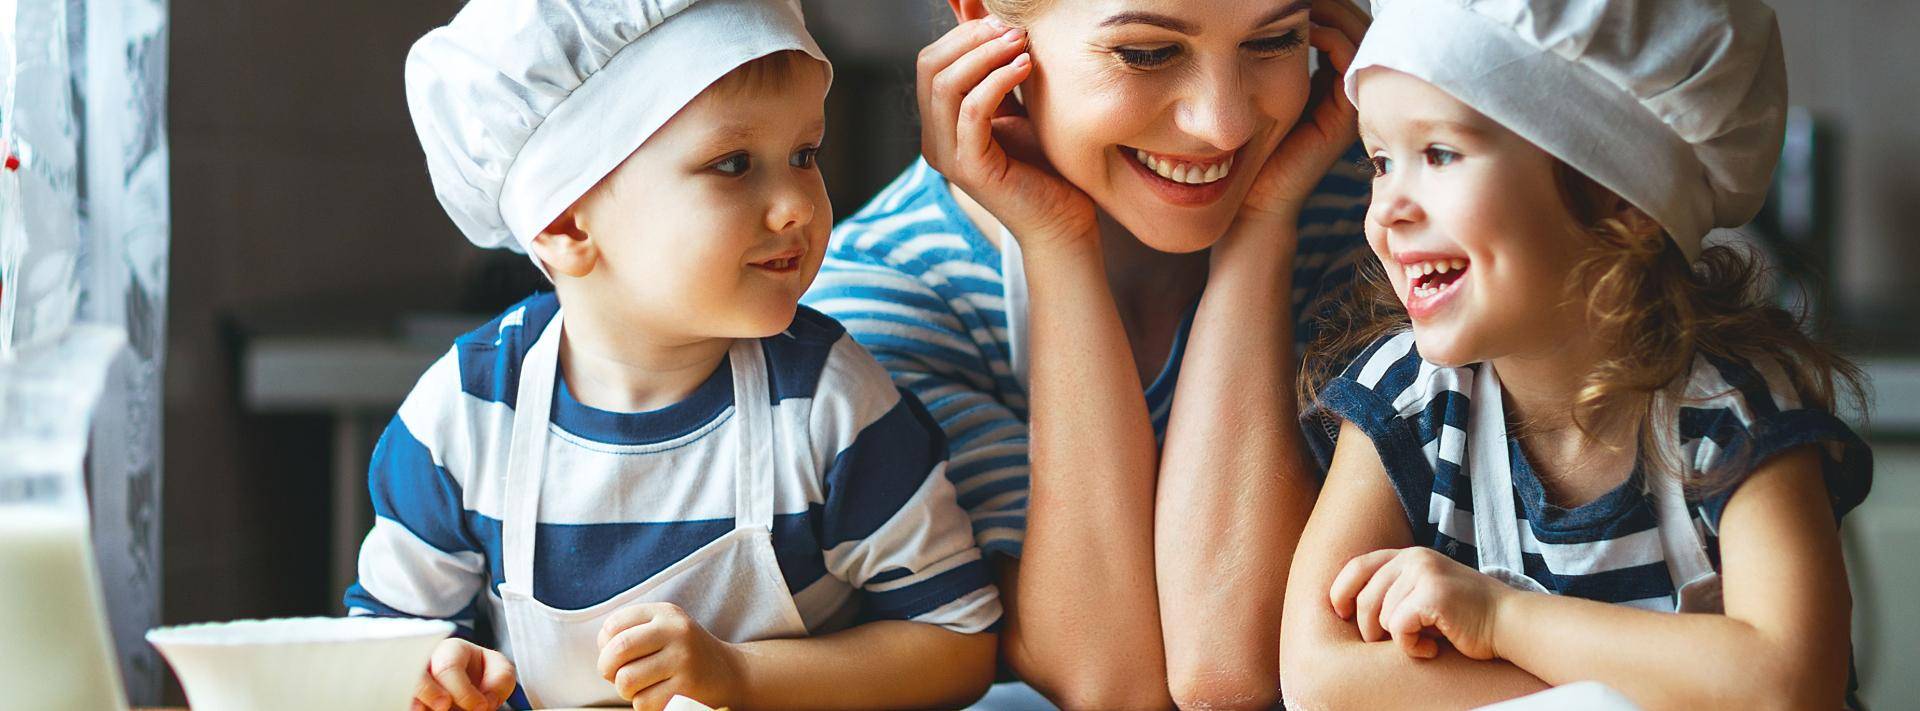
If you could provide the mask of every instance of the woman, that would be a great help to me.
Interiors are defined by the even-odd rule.
[[[1328,171],[1354,140],[1353,114],[1332,71],[1309,81],[1309,45],[1344,69],[1367,20],[1342,0],[1226,0],[1074,2],[1055,0],[951,0],[960,25],[920,53],[918,80],[924,158],[839,228],[808,303],[839,319],[926,406],[951,439],[950,475],[995,566],[1007,610],[1001,656],[1020,677],[1066,708],[1269,707],[1278,699],[1278,635],[1285,574],[1319,480],[1296,425],[1293,368],[1306,321],[1325,292],[1344,287],[1361,248],[1367,186],[1354,170]]]

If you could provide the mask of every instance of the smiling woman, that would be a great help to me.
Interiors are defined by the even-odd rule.
[[[917,76],[923,158],[837,229],[808,303],[835,317],[928,407],[951,441],[950,477],[995,568],[1008,609],[1001,652],[1014,673],[1066,707],[1269,707],[1278,697],[1277,633],[1285,570],[1317,485],[1297,429],[1292,374],[1313,313],[1346,286],[1359,256],[1368,185],[1356,168],[1329,169],[1354,142],[1353,113],[1333,73],[1310,75],[1312,48],[1329,70],[1344,67],[1368,20],[1344,0],[1100,0],[952,0],[959,26],[921,52]]]

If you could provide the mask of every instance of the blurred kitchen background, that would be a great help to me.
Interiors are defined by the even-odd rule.
[[[199,0],[167,8],[165,112],[171,161],[170,275],[165,300],[159,623],[337,613],[359,539],[368,528],[364,460],[401,397],[450,340],[528,293],[538,278],[522,256],[474,249],[456,230],[435,201],[404,103],[400,66],[411,42],[458,11],[456,0]],[[1786,290],[1865,363],[1878,395],[1866,433],[1878,461],[1873,495],[1845,524],[1856,597],[1856,646],[1867,699],[1880,708],[1914,707],[1920,701],[1920,658],[1911,653],[1920,622],[1920,388],[1920,241],[1913,234],[1920,217],[1920,49],[1911,40],[1920,5],[1910,0],[1772,0],[1784,34],[1796,113],[1774,201],[1758,226],[1787,273],[1814,278],[1817,288]],[[823,165],[837,216],[849,215],[915,157],[918,143],[911,89],[914,54],[951,21],[938,0],[807,0],[809,23],[836,65]],[[157,669],[128,679],[137,702],[180,701],[178,690]]]

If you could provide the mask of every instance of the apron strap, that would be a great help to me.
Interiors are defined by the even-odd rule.
[[[1517,575],[1524,573],[1517,514],[1514,505],[1509,447],[1501,388],[1491,362],[1482,362],[1474,372],[1470,405],[1468,452],[1469,480],[1473,505],[1474,544],[1482,572],[1503,569]]]
[[[773,521],[773,505],[772,402],[763,348],[759,339],[737,339],[728,351],[735,398],[733,454],[736,458],[735,477],[735,528],[771,531]]]
[[[1027,280],[1025,276],[1022,252],[1017,239],[1003,225],[1000,229],[1000,248],[1004,303],[1007,325],[1010,370],[1025,392],[1031,392],[1030,372],[1028,308],[1029,300]]]
[[[1705,544],[1693,519],[1691,507],[1686,500],[1683,486],[1676,476],[1662,473],[1648,474],[1658,521],[1658,534],[1672,581],[1676,591],[1690,583],[1715,573],[1705,549]]]
[[[537,518],[547,449],[553,393],[558,372],[558,352],[563,330],[561,311],[557,312],[530,348],[521,363],[505,477],[505,500],[502,536],[504,575],[502,586],[531,597]]]

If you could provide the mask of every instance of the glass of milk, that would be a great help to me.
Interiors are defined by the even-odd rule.
[[[7,708],[87,711],[125,708],[124,694],[108,636],[98,575],[90,542],[88,507],[83,484],[83,466],[93,410],[108,370],[124,342],[117,331],[81,326],[52,343],[0,357],[0,685]]]

